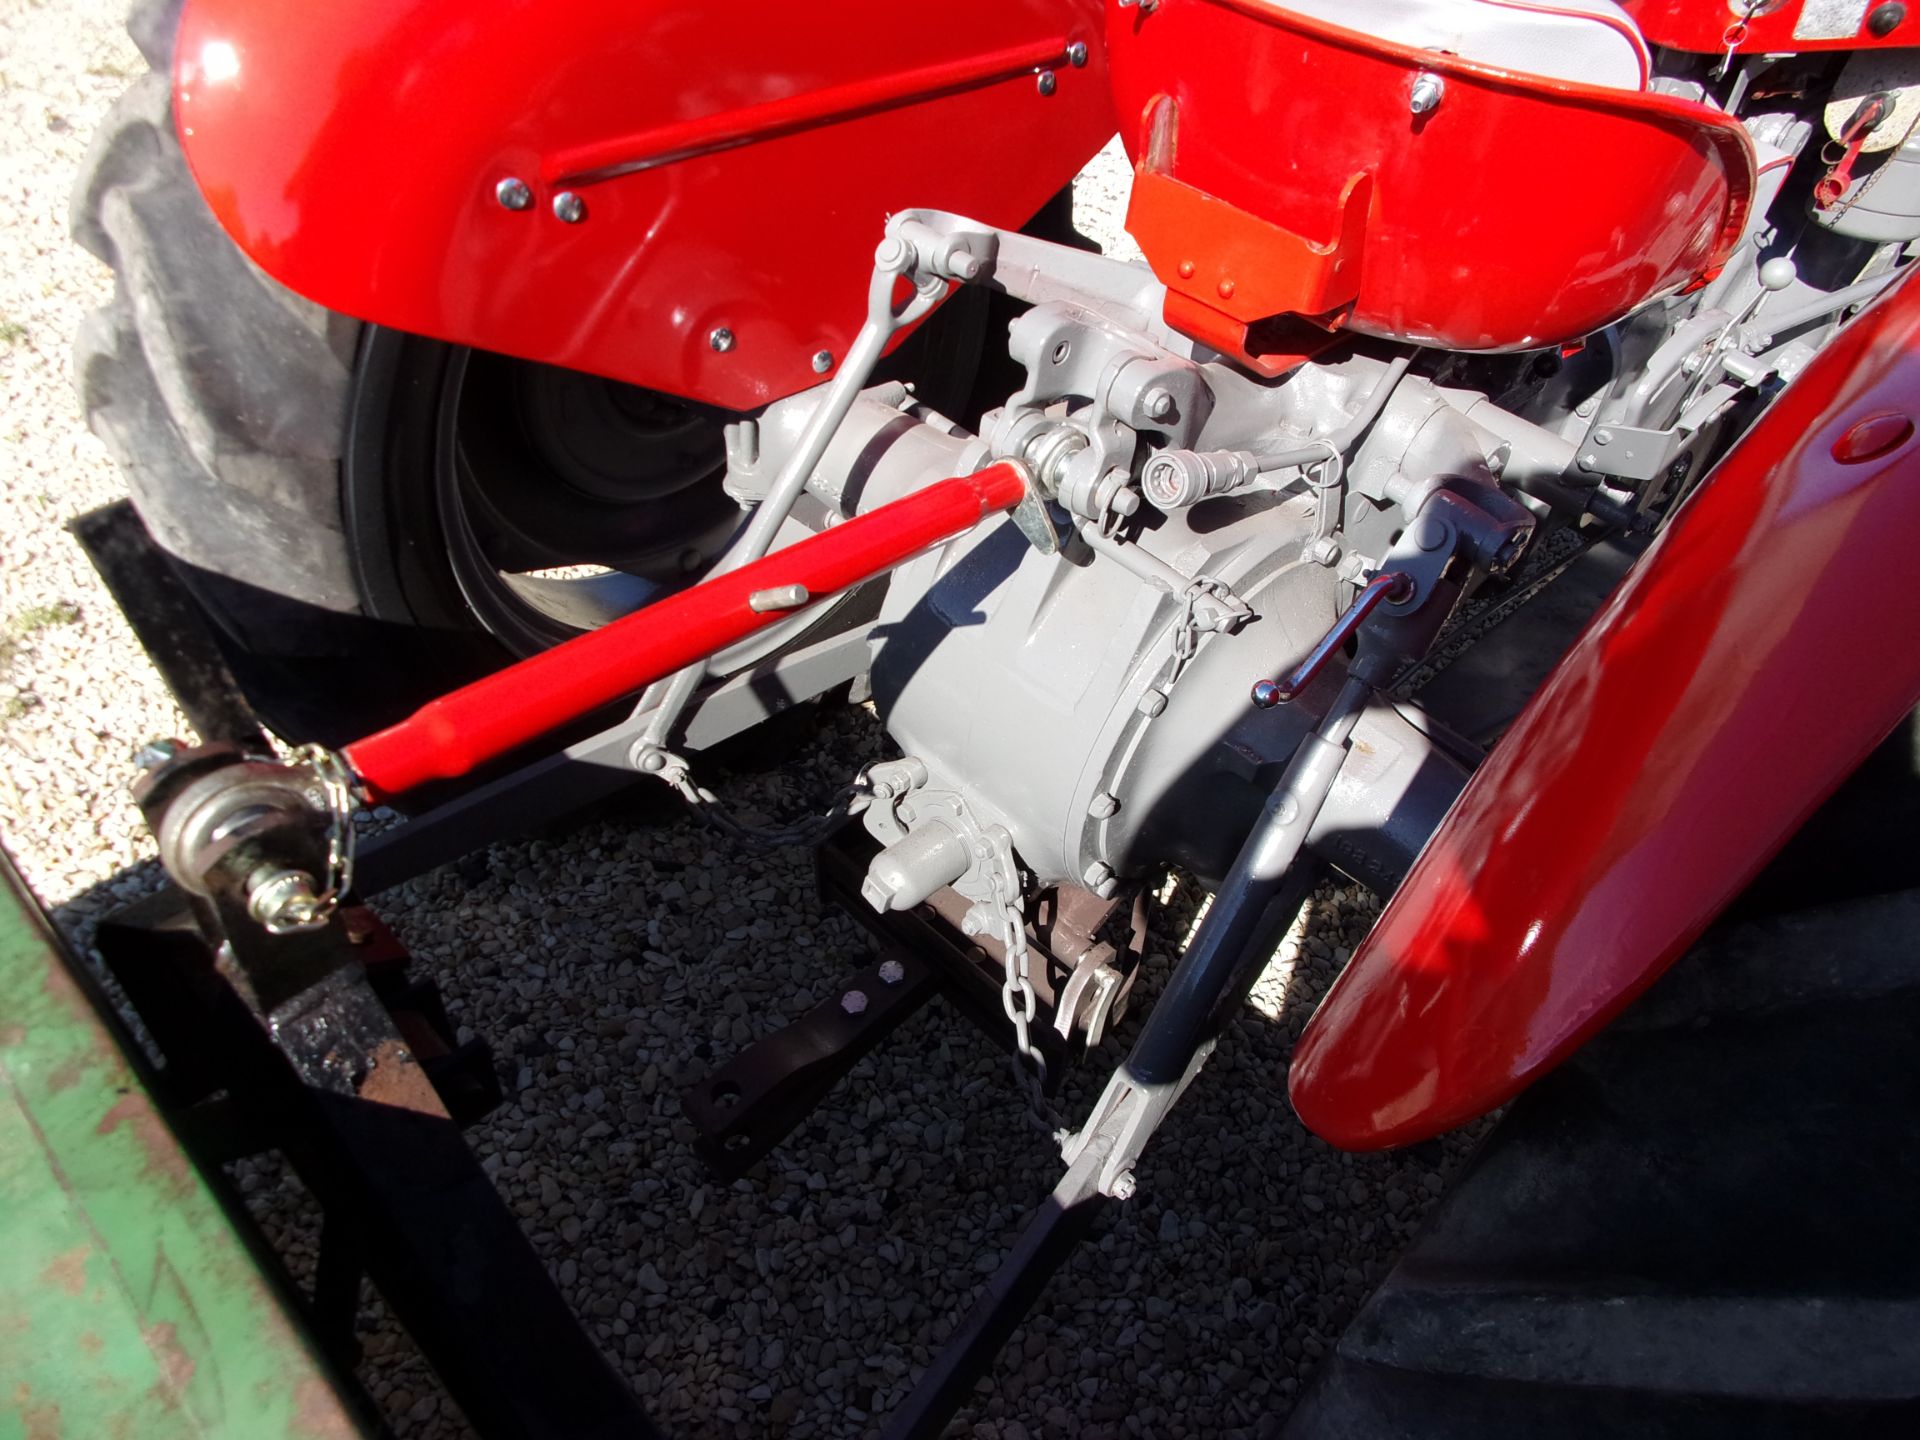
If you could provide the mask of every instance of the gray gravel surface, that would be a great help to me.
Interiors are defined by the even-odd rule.
[[[456,1021],[494,1043],[511,1099],[471,1133],[475,1147],[585,1323],[674,1435],[856,1436],[901,1396],[1059,1170],[1057,1159],[1022,1118],[999,1051],[938,1003],[911,1022],[769,1161],[731,1187],[708,1182],[691,1154],[675,1090],[756,1036],[805,1010],[868,957],[851,922],[820,907],[804,855],[744,856],[688,817],[663,824],[605,816],[570,835],[497,846],[382,897],[380,907],[443,988]],[[1282,1076],[1293,1038],[1374,914],[1363,891],[1322,888],[1260,982],[1256,996],[1147,1158],[1137,1199],[1072,1265],[1025,1324],[956,1433],[1004,1437],[1266,1435],[1429,1205],[1460,1146],[1385,1157],[1340,1156],[1304,1132],[1287,1109]],[[93,127],[141,67],[114,0],[0,0],[0,184],[6,252],[0,271],[0,367],[7,398],[0,545],[0,826],[31,883],[82,946],[99,915],[156,883],[150,848],[124,790],[131,746],[184,725],[63,525],[122,492],[114,469],[77,414],[68,356],[76,325],[110,294],[110,276],[66,236],[66,197]],[[376,1301],[363,1311],[364,1381],[400,1436],[457,1436],[466,1426]],[[831,791],[885,742],[861,711],[833,716],[797,767],[721,787],[741,807],[782,816]],[[235,1166],[235,1177],[297,1274],[310,1272],[316,1227],[310,1202],[272,1156]],[[1126,163],[1111,149],[1082,180],[1082,225],[1113,244],[1126,184]],[[1196,897],[1174,877],[1160,891],[1147,1000],[1192,921]],[[1065,1109],[1083,1115],[1130,1027],[1069,1082]]]

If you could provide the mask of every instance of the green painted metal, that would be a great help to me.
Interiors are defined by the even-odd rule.
[[[0,855],[0,1439],[170,1440],[174,1437],[351,1437],[364,1433],[295,1319],[287,1312],[218,1201],[176,1140],[74,973],[67,954],[8,860]]]

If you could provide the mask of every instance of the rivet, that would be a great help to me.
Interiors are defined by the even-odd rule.
[[[1053,70],[1043,70],[1038,73],[1037,82],[1038,93],[1044,97],[1053,95],[1057,88],[1057,78]]]
[[[522,180],[516,177],[508,177],[499,181],[495,188],[495,198],[502,207],[512,211],[524,211],[531,207],[533,197],[530,187]]]
[[[1217,291],[1221,298],[1230,299],[1235,293],[1237,287],[1233,279],[1227,278],[1220,281],[1217,286]]]
[[[824,374],[830,371],[834,364],[834,357],[831,351],[822,350],[815,353],[811,358],[811,366],[815,373]]]
[[[563,191],[555,195],[552,204],[553,214],[561,221],[568,224],[578,224],[586,218],[586,206],[584,201],[577,193],[570,191]]]
[[[1191,260],[1184,260],[1178,264],[1178,274],[1183,278],[1192,278],[1196,271],[1196,264]]]
[[[735,345],[735,337],[730,328],[722,326],[711,331],[708,338],[709,347],[716,352],[724,353],[733,349]]]
[[[1083,68],[1088,62],[1088,48],[1085,43],[1076,41],[1069,46],[1066,53],[1070,64],[1076,68]]]

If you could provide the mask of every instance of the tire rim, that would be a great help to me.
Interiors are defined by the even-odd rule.
[[[721,487],[727,412],[586,374],[370,328],[356,376],[346,494],[347,520],[365,593],[378,619],[453,629],[480,628],[514,655],[529,655],[641,608],[701,574],[738,527],[741,512]]]

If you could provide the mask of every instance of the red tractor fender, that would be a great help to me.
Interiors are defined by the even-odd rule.
[[[1920,586],[1912,581],[1920,538],[1920,287],[1908,280],[1845,328],[1743,439],[1613,594],[1464,791],[1303,1035],[1291,1067],[1290,1096],[1304,1123],[1332,1144],[1361,1151],[1410,1143],[1465,1123],[1503,1104],[1613,1018],[1677,958],[1920,699]]]
[[[915,205],[949,209],[1009,227],[1025,223],[1113,133],[1099,0],[987,0],[964,10],[855,0],[815,7],[784,0],[331,0],[188,0],[178,35],[174,78],[176,126],[197,182],[224,229],[271,276],[313,301],[366,321],[595,373],[739,410],[820,384],[865,318],[867,281],[888,212]]]

